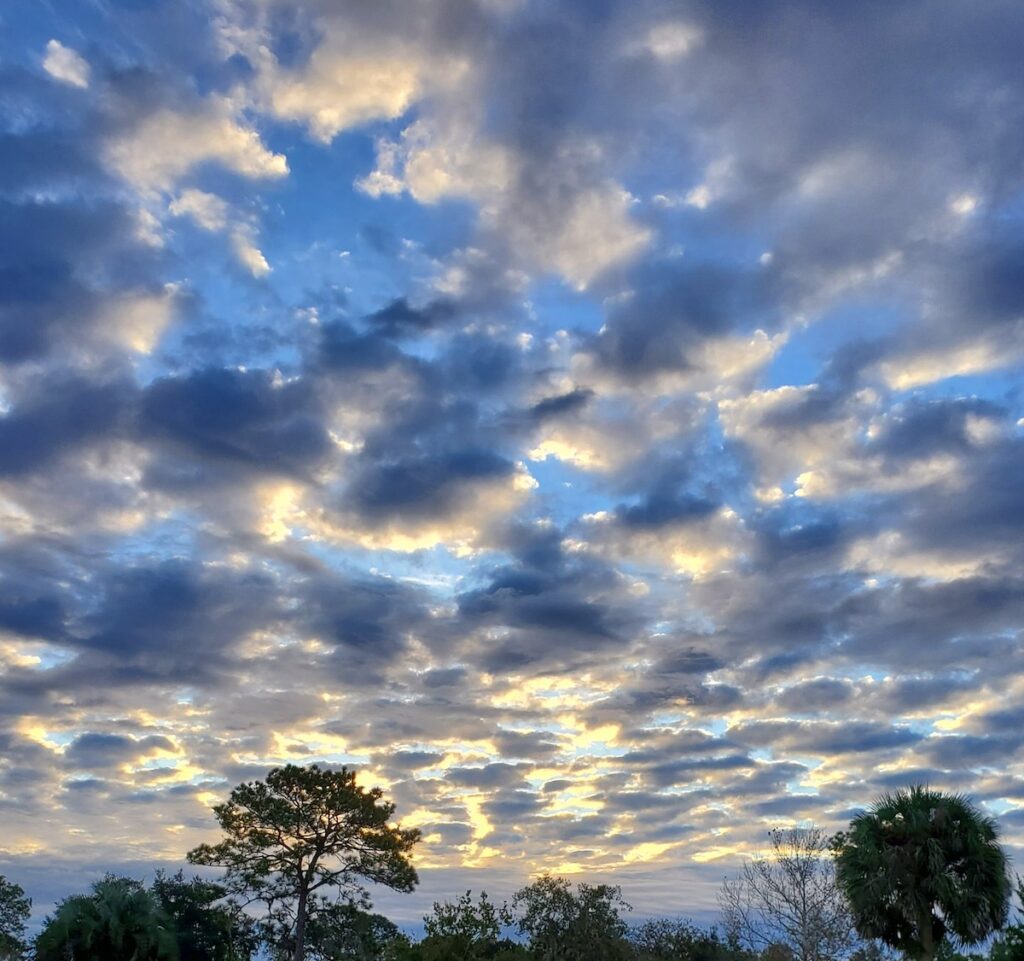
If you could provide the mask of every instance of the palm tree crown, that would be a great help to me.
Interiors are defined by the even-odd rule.
[[[94,885],[92,894],[72,897],[62,902],[37,939],[35,949],[35,961],[62,961],[70,957],[78,961],[176,961],[177,951],[169,920],[149,893],[137,882],[124,878],[108,876]]]
[[[964,945],[979,943],[1006,922],[1011,888],[1006,856],[999,843],[999,832],[994,820],[981,812],[966,798],[917,786],[880,798],[870,810],[855,817],[848,831],[836,837],[837,877],[851,904],[859,934],[880,939],[913,958],[931,961],[947,935]]]

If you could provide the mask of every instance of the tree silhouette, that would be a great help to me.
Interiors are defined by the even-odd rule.
[[[575,892],[566,879],[544,875],[514,894],[513,905],[518,912],[517,926],[521,934],[527,937],[530,949],[538,961],[618,961],[629,956],[630,947],[626,939],[628,928],[621,916],[621,910],[631,910],[631,906],[624,901],[618,886],[577,884]]]
[[[25,938],[26,927],[31,908],[31,900],[26,897],[23,889],[0,874],[0,961],[18,961],[25,956],[27,949]]]
[[[511,924],[511,915],[505,905],[496,906],[483,891],[475,904],[468,890],[457,902],[435,902],[431,914],[424,917],[425,938],[420,944],[420,953],[425,961],[486,961],[516,953],[517,945],[502,936],[502,928]]]
[[[59,904],[55,913],[47,922],[35,943],[35,961],[65,961],[69,958],[79,961],[177,961],[178,955],[173,924],[152,896],[138,881],[109,875],[93,885],[92,894],[69,897]]]
[[[273,919],[287,919],[293,961],[303,961],[305,954],[305,932],[311,911],[320,902],[314,895],[323,889],[333,889],[347,898],[367,900],[361,881],[368,880],[401,891],[411,891],[419,880],[408,856],[420,838],[419,830],[401,828],[390,824],[395,804],[384,800],[380,788],[366,790],[356,784],[355,773],[343,767],[336,772],[313,765],[307,768],[291,765],[272,770],[264,781],[245,782],[233,790],[228,801],[213,808],[218,821],[227,837],[217,845],[202,845],[187,854],[191,863],[225,867],[228,889],[265,902]]]
[[[835,867],[830,851],[830,837],[818,827],[773,830],[769,832],[770,852],[743,863],[739,877],[724,882],[719,895],[725,928],[730,937],[747,949],[760,952],[785,947],[797,961],[819,961],[845,956],[852,949],[855,940],[854,925],[846,899],[838,886]]]
[[[1006,922],[1011,886],[997,825],[965,798],[916,786],[882,797],[870,810],[854,818],[847,832],[837,836],[834,843],[839,881],[850,902],[858,932],[867,937],[876,938],[920,961],[932,961],[948,935],[964,946],[981,942]]]
[[[182,870],[173,875],[158,871],[150,889],[153,896],[172,924],[180,961],[249,961],[258,946],[252,920],[244,915],[236,904],[225,900],[227,892],[223,886],[200,878],[185,879]]]

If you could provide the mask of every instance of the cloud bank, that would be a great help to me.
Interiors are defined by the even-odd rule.
[[[0,57],[0,807],[6,828],[0,869],[53,898],[69,881],[120,863],[148,871],[211,836],[210,806],[234,784],[283,761],[350,763],[394,797],[407,824],[422,828],[423,891],[393,909],[413,919],[432,898],[484,882],[498,894],[540,869],[615,879],[657,911],[708,909],[716,880],[778,824],[810,820],[836,827],[879,791],[915,780],[972,792],[1023,843],[1022,630],[1024,626],[1024,270],[1022,18],[1015,2],[832,6],[800,2],[544,4],[464,0],[366,5],[220,0],[201,5],[112,3],[94,10],[17,10]]]

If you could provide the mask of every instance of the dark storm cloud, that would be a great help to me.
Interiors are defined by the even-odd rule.
[[[699,757],[717,754],[723,751],[736,748],[737,742],[728,738],[718,737],[696,729],[677,731],[661,731],[650,729],[642,729],[623,732],[625,736],[636,747],[622,756],[622,761],[629,766],[662,762],[667,755],[674,757],[695,755]]]
[[[852,753],[879,752],[903,748],[921,741],[923,736],[909,728],[869,722],[854,722],[832,723],[789,721],[753,721],[728,728],[729,735],[739,743],[757,746],[771,746],[777,750],[829,755]]]
[[[33,384],[10,411],[0,417],[0,477],[15,477],[47,468],[64,454],[103,438],[112,438],[126,432],[135,398],[134,387],[123,382],[95,383],[73,373],[60,378],[55,374],[47,385]]]
[[[397,461],[383,461],[361,469],[349,488],[345,502],[369,520],[397,515],[428,517],[446,514],[458,505],[466,484],[510,477],[514,469],[512,463],[489,449],[471,448],[410,456]]]
[[[109,295],[150,283],[159,256],[152,251],[141,249],[136,239],[137,223],[125,207],[102,199],[91,202],[75,199],[67,201],[0,201],[0,362],[18,363],[41,357],[88,334],[96,334],[103,321]],[[117,284],[112,288],[95,284],[93,278],[105,275],[110,260],[118,261]]]
[[[696,675],[710,673],[724,666],[723,662],[714,657],[710,652],[698,650],[692,647],[671,652],[655,662],[651,670],[651,674],[658,675]]]
[[[1006,410],[991,402],[975,398],[925,400],[921,398],[913,398],[905,404],[895,405],[889,412],[876,436],[872,438],[869,450],[878,452],[889,458],[901,460],[932,456],[940,452],[967,453],[974,448],[969,432],[970,418],[981,419],[996,422],[1005,420]]]
[[[418,335],[429,332],[453,317],[456,310],[455,305],[448,301],[435,301],[420,307],[411,306],[406,298],[398,298],[370,315],[366,318],[371,327],[381,332],[384,336],[395,338]]]
[[[365,370],[380,370],[407,361],[406,355],[388,339],[377,333],[369,332],[361,333],[345,321],[332,321],[322,325],[319,348],[319,361],[326,370],[340,373]]]
[[[232,466],[264,473],[303,474],[326,457],[332,448],[314,396],[305,380],[275,383],[273,375],[265,371],[210,369],[191,373],[185,377],[160,379],[147,388],[141,402],[140,430],[146,441],[168,443],[176,455],[184,453],[200,463]],[[173,465],[162,465],[153,480],[165,480],[176,471]]]
[[[366,433],[359,453],[353,456],[341,496],[334,500],[334,508],[359,523],[374,527],[404,520],[423,522],[457,512],[472,500],[473,493],[491,485],[509,483],[516,469],[513,462],[504,452],[506,441],[501,420],[482,410],[481,394],[501,391],[520,366],[516,352],[505,344],[477,336],[459,335],[448,342],[435,360],[427,361],[404,354],[379,332],[359,333],[349,326],[335,322],[324,331],[319,357],[326,393],[336,392],[344,404],[359,406],[367,397],[358,390],[358,377],[385,370],[395,371],[383,392],[377,379],[367,383],[381,414],[379,423]],[[347,374],[357,379],[350,385],[341,378]]]
[[[1005,224],[998,221],[989,224],[989,231],[968,241],[963,247],[934,262],[928,262],[923,269],[933,271],[932,281],[943,305],[942,322],[949,328],[968,327],[981,333],[987,329],[1007,335],[1007,328],[1019,321],[1024,307],[1024,246],[1019,237],[1019,216]]]
[[[457,767],[448,769],[445,774],[446,779],[462,787],[477,788],[506,788],[512,786],[526,786],[523,773],[530,769],[530,765],[520,765],[502,762],[488,765],[479,768]]]
[[[235,573],[190,562],[171,560],[154,565],[102,568],[71,588],[53,588],[51,595],[38,597],[8,619],[8,629],[58,642],[75,655],[43,670],[9,670],[3,684],[11,696],[36,696],[55,689],[85,700],[110,698],[115,687],[131,689],[139,685],[215,685],[224,681],[225,674],[236,662],[235,646],[251,632],[282,620],[272,580],[264,574]]]
[[[1011,734],[1024,730],[1024,706],[1020,707],[1013,707],[985,712],[972,719],[971,727],[986,733],[1003,734]]]
[[[757,271],[711,263],[694,265],[685,262],[645,266],[631,279],[636,288],[635,294],[610,311],[606,323],[592,345],[599,364],[628,378],[635,379],[666,371],[686,371],[700,366],[690,354],[703,340],[754,326],[774,326],[770,276],[765,270]]]
[[[961,674],[945,674],[930,676],[899,678],[880,692],[863,691],[885,712],[894,715],[922,710],[941,705],[968,693],[977,691],[985,679],[978,671],[968,677]]]
[[[552,418],[574,413],[584,407],[594,397],[594,392],[586,388],[576,388],[571,391],[545,398],[537,402],[529,408],[528,415],[531,420],[538,422],[542,422]]]
[[[65,359],[69,348],[82,349],[88,338],[103,337],[120,294],[160,293],[159,271],[168,261],[159,245],[140,243],[140,222],[135,209],[100,162],[102,136],[127,118],[107,118],[94,101],[83,101],[81,93],[11,66],[0,70],[0,234],[0,362],[15,364],[41,359],[55,352]]]
[[[883,662],[906,667],[919,667],[921,645],[928,645],[929,665],[934,669],[963,669],[992,663],[991,658],[1004,658],[1003,669],[1008,670],[1020,660],[1013,641],[1006,632],[1017,629],[1024,611],[1024,584],[1010,577],[991,577],[973,576],[938,584],[908,579],[895,584],[863,591],[844,599],[837,607],[835,615],[836,629],[845,636],[841,651],[846,657],[862,660],[878,659]]]
[[[819,509],[807,509],[801,506],[764,512],[761,516],[753,519],[751,526],[757,535],[757,557],[766,570],[775,570],[781,567],[807,564],[820,565],[825,561],[836,560],[839,552],[847,546],[851,538],[864,533],[866,525],[859,517],[851,522]]]
[[[596,701],[586,711],[587,720],[592,723],[618,722],[624,717],[633,721],[654,716],[665,711],[695,710],[704,715],[711,716],[742,707],[747,697],[745,690],[728,684],[708,684],[678,676],[667,675],[656,668],[619,684],[614,694]]]
[[[502,757],[528,759],[538,763],[551,758],[561,750],[557,737],[546,733],[529,733],[502,730],[495,733],[492,738]]]
[[[35,128],[16,133],[8,132],[0,133],[0,155],[3,159],[3,192],[9,196],[44,185],[62,184],[102,180],[104,175],[93,153],[88,149],[89,145],[68,132],[57,129]],[[0,86],[8,83],[0,78]]]
[[[110,733],[90,732],[77,736],[68,746],[64,754],[64,763],[72,769],[102,769],[120,765],[159,751],[175,752],[175,744],[164,736],[153,735],[140,738]]]
[[[869,145],[897,157],[944,145],[955,146],[954,159],[990,167],[997,178],[1011,173],[1008,158],[1020,152],[1019,126],[1011,119],[1019,104],[1002,116],[988,93],[1021,85],[1011,53],[1022,29],[1011,2],[991,2],[970,13],[952,3],[943,5],[943,17],[934,20],[922,4],[896,11],[891,6],[872,4],[871,17],[839,6],[814,9],[814,30],[806,29],[810,5],[798,1],[765,4],[750,3],[725,11],[711,3],[695,4],[689,11],[707,32],[705,46],[692,65],[694,71],[709,71],[703,86],[703,120],[739,152],[740,182],[762,191],[781,188],[801,173],[807,163],[835,148]],[[866,209],[859,218],[834,224],[837,241],[844,231],[870,230]],[[733,111],[715,116],[712,105],[743,89],[746,94]],[[889,230],[886,210],[871,209],[878,236]],[[942,65],[926,88],[916,82],[921,70]],[[959,82],[969,72],[978,82],[966,93]],[[909,180],[912,167],[900,165],[894,169]],[[962,139],[952,143],[954,130]]]
[[[939,768],[976,770],[982,767],[993,768],[1000,772],[1019,757],[1024,746],[1024,734],[1017,730],[1011,735],[954,735],[930,737],[923,747],[923,755]]]
[[[18,536],[13,533],[0,544],[0,622],[8,633],[28,638],[57,642],[72,640],[68,633],[73,616],[80,610],[83,596],[89,596],[90,578],[102,579],[105,572],[101,564],[94,570],[92,566],[95,559],[72,539],[59,537]]]
[[[498,395],[515,388],[524,375],[523,352],[511,344],[493,336],[470,333],[457,335],[450,340],[447,350],[439,362],[436,383],[446,385],[447,389],[470,396]]]
[[[297,592],[303,603],[297,619],[305,636],[313,636],[332,649],[332,657],[338,677],[359,684],[379,677],[379,672],[400,659],[413,635],[419,634],[427,641],[432,640],[437,628],[431,625],[425,593],[403,584],[383,577],[366,576],[349,579],[326,575],[311,580]]]
[[[422,751],[398,751],[384,757],[386,761],[401,770],[413,770],[433,767],[445,757],[442,753]]]
[[[777,705],[785,711],[797,713],[813,713],[840,708],[855,695],[854,685],[849,681],[830,678],[820,678],[794,685],[784,690],[777,700]]]
[[[503,632],[473,652],[485,669],[516,671],[544,662],[582,660],[599,648],[623,648],[644,621],[635,604],[630,605],[624,588],[614,570],[595,560],[563,554],[559,548],[550,555],[535,555],[528,549],[518,562],[492,570],[486,586],[458,595],[460,621],[469,629],[498,628]]]
[[[3,583],[3,596],[0,600],[0,626],[6,631],[28,638],[58,640],[63,637],[65,614],[59,598],[55,596],[35,596],[21,593],[17,584],[13,584],[5,579]]]
[[[722,504],[703,497],[680,492],[668,486],[648,493],[639,503],[628,505],[620,505],[616,508],[614,516],[617,522],[627,528],[657,528],[668,525],[704,518],[715,512]]]
[[[421,677],[421,682],[426,689],[431,690],[439,688],[446,688],[458,685],[465,681],[468,673],[465,667],[458,667],[432,669],[423,673]]]
[[[247,632],[276,618],[274,581],[262,573],[233,573],[181,561],[168,561],[156,566],[145,566],[115,570],[102,588],[97,609],[84,615],[77,629],[81,647],[125,659],[145,658],[145,663],[159,674],[161,667],[178,675],[190,667],[202,676],[208,669],[216,668]]]
[[[905,515],[904,528],[913,542],[926,549],[1009,552],[1009,556],[1018,556],[1024,532],[1024,486],[1017,481],[1024,470],[1024,438],[1010,436],[1001,438],[973,453],[964,463],[962,480],[959,486],[932,489],[911,502],[909,497],[896,505]],[[1002,586],[995,580],[991,587],[993,599],[998,598]],[[1010,586],[1011,595],[1017,592]]]
[[[489,799],[482,804],[482,809],[487,816],[494,819],[499,825],[511,825],[540,812],[545,808],[544,800],[532,792],[521,790],[517,791],[499,790]],[[525,841],[527,837],[519,832],[508,830],[509,835]]]

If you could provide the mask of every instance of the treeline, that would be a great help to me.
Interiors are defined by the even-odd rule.
[[[310,961],[588,961],[757,961],[758,956],[718,933],[684,921],[657,920],[630,926],[623,916],[629,909],[616,886],[571,884],[566,879],[544,876],[516,893],[510,904],[495,905],[485,893],[475,898],[469,891],[454,902],[437,903],[424,920],[424,936],[414,941],[389,919],[346,901],[315,905],[306,933],[305,956]],[[109,876],[95,883],[89,893],[69,897],[59,904],[31,945],[24,936],[30,904],[18,886],[0,881],[6,897],[0,913],[8,926],[0,941],[0,958],[41,961],[248,961],[258,956],[280,961],[291,959],[295,944],[281,918],[251,916],[229,897],[224,886],[179,874],[159,874],[149,887],[131,878]],[[777,950],[766,954],[763,961],[784,961]]]
[[[423,920],[424,936],[414,941],[388,918],[347,901],[316,905],[307,931],[306,956],[311,961],[799,961],[817,921],[809,918],[806,931],[794,929],[795,943],[771,940],[775,924],[788,917],[785,893],[775,907],[779,915],[762,930],[746,933],[731,922],[728,907],[719,926],[703,927],[690,921],[663,918],[630,925],[626,916],[631,909],[616,886],[573,883],[563,878],[544,876],[519,890],[508,904],[496,905],[484,892],[475,899],[471,891],[454,901],[437,903]],[[95,883],[90,892],[63,900],[31,944],[25,934],[31,904],[21,888],[0,876],[0,959],[7,961],[252,961],[256,958],[290,961],[295,947],[281,918],[251,916],[229,897],[224,886],[202,878],[159,872],[149,888],[138,880],[110,875]],[[1007,925],[984,953],[962,954],[947,940],[939,950],[936,961],[1024,961],[1024,922]],[[833,944],[830,954],[815,953],[819,961],[890,961],[895,953],[852,932],[846,944]],[[766,939],[760,951],[750,946],[749,936]]]
[[[266,780],[241,784],[214,811],[224,839],[189,852],[191,863],[223,868],[221,880],[158,873],[151,885],[111,875],[57,905],[32,943],[25,937],[31,904],[20,887],[0,877],[0,961],[344,961],[773,961],[878,961],[899,955],[911,961],[962,961],[966,947],[987,944],[987,961],[1024,961],[1024,922],[1009,923],[1012,886],[996,823],[965,798],[916,787],[885,797],[852,821],[847,831],[831,836],[814,827],[772,830],[766,854],[745,861],[739,873],[722,884],[720,925],[704,929],[688,921],[662,919],[632,925],[619,887],[541,875],[502,905],[468,892],[453,902],[435,903],[420,939],[412,940],[387,918],[373,912],[366,881],[409,892],[419,881],[410,857],[420,834],[394,822],[395,809],[379,789],[362,789],[352,771],[289,766],[271,771]]]

